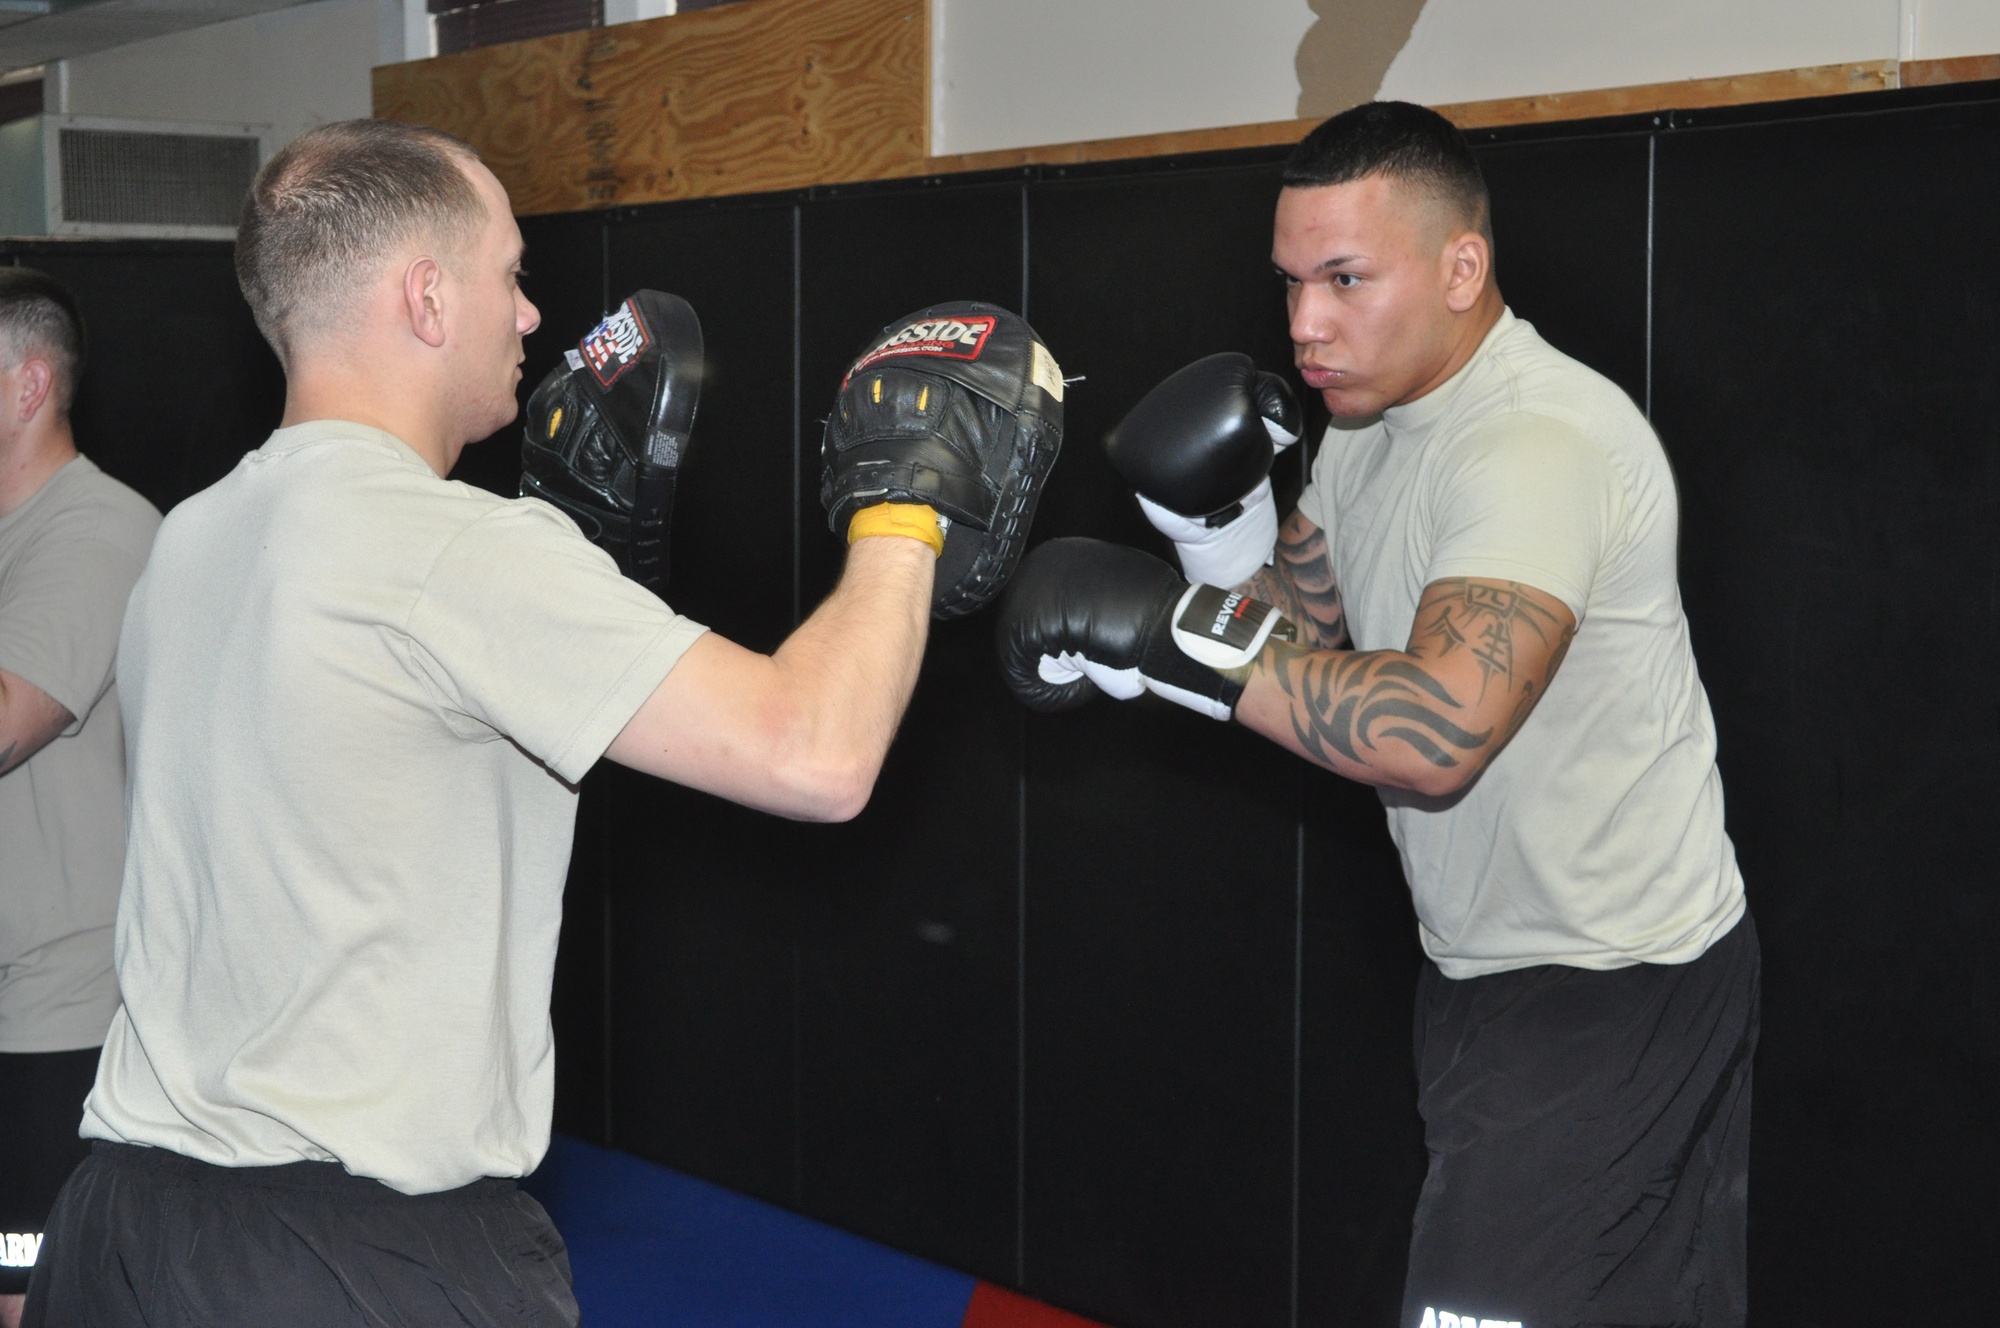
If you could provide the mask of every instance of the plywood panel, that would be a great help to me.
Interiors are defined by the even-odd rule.
[[[1905,62],[1901,67],[1901,85],[1905,87],[1931,86],[1973,81],[2000,80],[2000,53],[1924,60]]]
[[[1189,153],[1291,144],[1303,137],[1320,120],[1300,119],[1025,147],[934,157],[926,162],[924,172],[940,174],[1015,168],[1039,165],[1065,165],[1177,155]]]
[[[803,187],[815,183],[918,173],[925,162],[928,121],[928,21],[926,0],[751,0],[717,9],[504,45],[374,70],[374,114],[445,129],[472,143],[507,187],[519,214]]]

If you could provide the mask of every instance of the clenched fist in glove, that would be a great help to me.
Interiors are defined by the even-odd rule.
[[[1300,407],[1281,377],[1258,369],[1247,355],[1228,351],[1198,360],[1165,379],[1137,404],[1105,441],[1108,459],[1135,493],[1150,522],[1173,542],[1187,577],[1220,586],[1240,585],[1271,559],[1279,525],[1269,475],[1276,454],[1297,441],[1303,426]]]
[[[1187,583],[1164,562],[1144,552],[1089,538],[1064,538],[1042,544],[1025,559],[999,606],[996,636],[1002,672],[1013,693],[1033,710],[1058,711],[1080,706],[1099,690],[1125,700],[1149,691],[1219,720],[1229,720],[1243,691],[1248,668],[1269,639],[1296,640],[1296,627],[1268,604],[1211,585]]]

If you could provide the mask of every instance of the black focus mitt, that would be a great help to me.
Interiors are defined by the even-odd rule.
[[[821,496],[834,534],[845,534],[856,511],[884,502],[929,504],[938,512],[945,536],[935,573],[932,616],[945,620],[975,611],[999,593],[1021,556],[1042,486],[1061,446],[1064,383],[1057,362],[1024,319],[995,305],[955,301],[927,308],[890,324],[856,359],[844,379],[824,433]]]
[[[520,494],[545,499],[573,518],[586,537],[612,555],[625,575],[658,592],[668,573],[668,543],[678,470],[683,461],[697,407],[702,377],[703,335],[694,309],[681,297],[652,290],[637,291],[577,344],[537,387],[527,405]]]

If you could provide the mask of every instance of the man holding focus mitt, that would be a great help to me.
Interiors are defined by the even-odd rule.
[[[1414,1020],[1416,1070],[1431,1165],[1415,1215],[1402,1325],[1742,1325],[1752,1056],[1758,1031],[1758,946],[1724,819],[1714,726],[1693,658],[1676,582],[1677,498],[1665,455],[1645,418],[1619,388],[1555,350],[1506,308],[1495,283],[1486,186],[1463,138],[1442,116],[1412,105],[1378,102],[1336,116],[1307,136],[1286,164],[1272,257],[1285,281],[1297,369],[1334,415],[1298,510],[1274,530],[1257,515],[1274,432],[1253,378],[1189,366],[1137,406],[1110,441],[1112,459],[1178,552],[1192,584],[1151,555],[1091,540],[1056,540],[1033,551],[1002,604],[998,627],[1003,672],[1025,703],[1047,711],[1147,690],[1255,731],[1308,760],[1379,789],[1406,871],[1427,956]]]
[[[870,489],[847,525],[849,555],[835,591],[771,656],[746,650],[683,618],[620,568],[658,579],[673,479],[693,418],[702,347],[691,309],[643,291],[577,347],[594,387],[547,382],[530,417],[530,489],[557,500],[505,499],[446,478],[463,447],[513,420],[523,337],[539,319],[519,285],[523,245],[503,188],[468,146],[435,130],[355,120],[311,129],[271,158],[247,198],[236,250],[240,285],[287,374],[286,414],[270,441],[167,517],[125,619],[118,677],[131,756],[130,833],[118,922],[119,1011],[84,1116],[93,1149],[57,1199],[25,1308],[27,1324],[353,1327],[405,1323],[575,1325],[567,1255],[545,1212],[513,1184],[547,1149],[553,1076],[549,997],[579,779],[601,757],[783,816],[850,818],[865,804],[921,663],[942,535],[934,509],[1013,475],[1020,421],[1006,411],[911,424],[876,441],[870,458],[923,457],[896,485]]]

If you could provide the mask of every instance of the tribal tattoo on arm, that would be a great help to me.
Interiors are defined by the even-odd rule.
[[[1261,654],[1252,673],[1274,682],[1284,710],[1253,726],[1293,746],[1308,759],[1355,779],[1436,794],[1452,793],[1476,777],[1518,730],[1549,685],[1575,632],[1575,621],[1564,604],[1539,590],[1509,582],[1452,577],[1425,588],[1406,650],[1365,652],[1314,650],[1276,641]]]
[[[1296,514],[1281,526],[1273,565],[1259,569],[1246,585],[1253,596],[1273,605],[1300,627],[1307,641],[1321,649],[1336,649],[1348,640],[1344,606],[1334,577],[1324,531]]]

